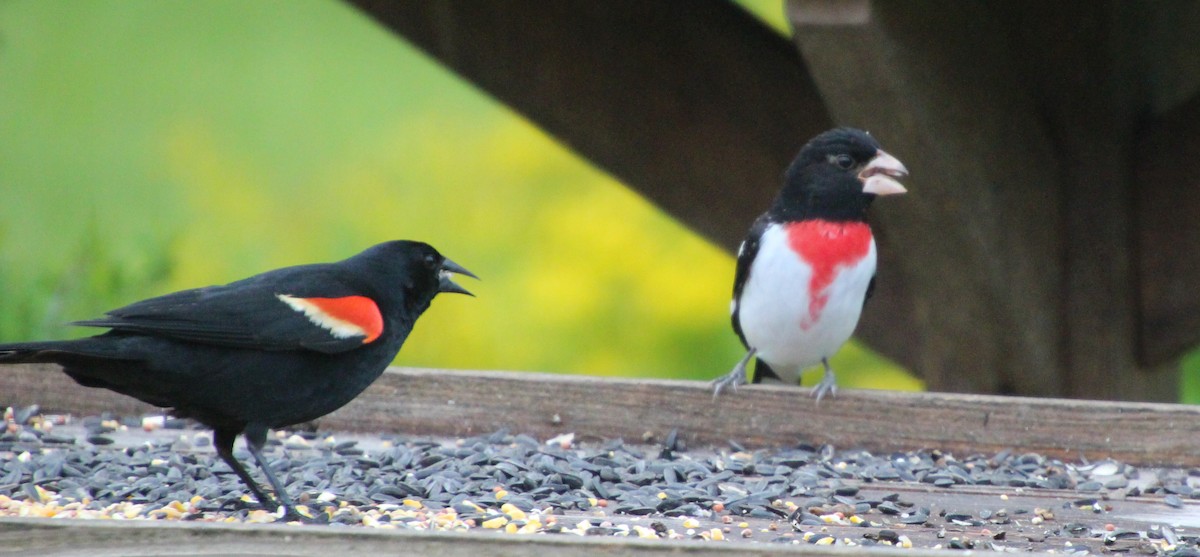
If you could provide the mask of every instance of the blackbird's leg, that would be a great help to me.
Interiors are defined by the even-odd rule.
[[[245,468],[236,459],[233,454],[233,446],[239,431],[227,429],[214,429],[214,445],[218,454],[239,477],[263,507],[269,510],[276,510],[279,506],[274,499],[264,493],[257,483],[249,474]],[[272,477],[268,473],[268,478]]]
[[[267,427],[250,423],[244,432],[244,437],[247,443],[247,447],[272,486],[278,499],[285,510],[282,521],[310,521],[296,511],[295,505],[287,493],[286,488],[276,477],[270,468],[268,462],[262,453],[262,449],[265,445],[267,434]]]

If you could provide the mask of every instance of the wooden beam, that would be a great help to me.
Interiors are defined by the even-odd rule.
[[[90,555],[118,555],[132,557],[150,557],[198,555],[284,555],[300,557],[322,557],[330,555],[386,555],[398,557],[423,557],[433,555],[444,557],[524,557],[537,554],[565,557],[608,555],[707,557],[794,555],[798,554],[813,557],[835,557],[853,554],[890,554],[885,550],[871,551],[863,548],[857,553],[848,553],[844,547],[740,543],[735,551],[728,543],[715,543],[693,540],[643,540],[637,538],[520,535],[507,535],[496,532],[430,532],[305,526],[236,524],[146,520],[0,519],[0,554],[38,555],[44,557]],[[914,557],[940,557],[944,551],[927,549],[908,549],[903,555]],[[1048,556],[1048,553],[1026,553],[1031,556]]]
[[[1067,396],[1060,345],[1062,323],[1060,214],[1053,146],[1038,116],[1034,97],[1018,84],[1023,82],[1003,40],[1006,30],[989,15],[986,4],[945,1],[876,2],[868,1],[793,0],[787,5],[796,40],[836,122],[867,128],[911,170],[908,196],[875,203],[871,219],[880,224],[879,305],[873,299],[865,311],[860,331],[869,342],[922,376],[932,390]]]
[[[1154,3],[1154,10],[1142,10],[1136,15],[1142,30],[1129,45],[1144,73],[1137,87],[1145,92],[1144,98],[1139,98],[1139,108],[1148,108],[1151,114],[1160,115],[1176,108],[1193,98],[1200,90],[1200,49],[1195,39],[1200,33],[1200,4],[1192,0],[1160,0]]]
[[[572,431],[581,439],[661,440],[673,429],[692,444],[723,444],[732,439],[753,446],[783,446],[802,442],[889,451],[935,448],[962,453],[1027,450],[1061,458],[1115,459],[1138,465],[1200,466],[1200,445],[1184,441],[1200,437],[1200,407],[1150,403],[1126,403],[948,394],[844,390],[817,405],[807,391],[792,387],[752,386],[714,400],[707,382],[613,379],[526,373],[405,369],[393,368],[348,406],[320,420],[321,427],[329,430],[460,436],[483,434],[503,428],[545,438]],[[86,415],[117,407],[126,398],[104,390],[79,388],[50,366],[6,366],[0,369],[0,405],[40,404],[46,411],[67,411]],[[61,378],[61,385],[47,379],[51,376]]]
[[[805,140],[830,127],[830,120],[802,61],[788,41],[727,0],[612,1],[569,0],[546,3],[530,0],[480,3],[467,1],[397,2],[389,0],[347,0],[532,121],[580,154],[642,193],[700,233],[731,250],[739,244],[754,217],[768,205],[780,185],[783,170]]]
[[[1142,365],[1153,366],[1172,362],[1186,351],[1200,346],[1200,217],[1200,133],[1200,95],[1196,95],[1188,102],[1146,123],[1140,131],[1135,149],[1135,183],[1137,280],[1139,287],[1139,356]]]
[[[1065,301],[1063,345],[1066,392],[1072,397],[1147,400],[1178,400],[1178,367],[1171,366],[1157,370],[1140,366],[1137,357],[1137,261],[1134,255],[1136,228],[1133,193],[1135,126],[1145,94],[1143,65],[1134,46],[1145,33],[1145,16],[1134,6],[1115,1],[1075,0],[1051,3],[1017,2],[997,4],[992,14],[1008,28],[1011,51],[1020,64],[1024,83],[1034,94],[1055,146],[1054,168],[1059,172],[1064,257],[1062,295]],[[1074,22],[1065,34],[1060,21]]]
[[[792,0],[788,5],[803,59],[779,37],[727,1],[715,0],[653,2],[572,0],[548,4],[516,0],[499,3],[346,0],[523,114],[702,233],[730,249],[777,189],[779,173],[803,140],[837,122],[868,127],[914,170],[912,196],[876,209],[882,259],[879,289],[859,331],[864,341],[923,376],[932,389],[1173,401],[1177,376],[1170,370],[1145,369],[1171,359],[1188,342],[1191,311],[1164,293],[1183,283],[1138,285],[1171,254],[1146,254],[1151,237],[1136,229],[1149,216],[1130,210],[1134,119],[1148,101],[1153,108],[1173,107],[1200,84],[1200,70],[1178,71],[1178,61],[1198,55],[1187,30],[1200,23],[1200,13],[1191,2],[1168,2],[1150,14],[1114,2],[962,3],[936,0],[890,3],[867,0]],[[1066,42],[1055,23],[1067,19],[1080,21]],[[1154,207],[1163,200],[1139,200],[1138,207]]]

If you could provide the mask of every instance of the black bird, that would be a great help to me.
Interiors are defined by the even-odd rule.
[[[225,285],[187,290],[145,300],[108,312],[105,317],[73,324],[111,329],[101,335],[73,340],[0,344],[0,363],[55,363],[81,386],[105,388],[171,410],[176,416],[193,419],[214,430],[214,448],[266,509],[283,507],[285,519],[301,518],[282,483],[275,477],[262,453],[268,430],[312,421],[345,405],[372,383],[395,357],[415,323],[439,292],[471,294],[449,278],[451,273],[475,276],[426,244],[409,240],[381,243],[341,262],[295,266],[271,271]],[[274,490],[278,503],[266,494],[233,455],[233,443],[239,433]]]
[[[866,132],[851,128],[838,128],[820,134],[805,145],[785,173],[783,187],[769,209],[755,220],[738,253],[731,309],[733,329],[749,351],[730,373],[714,381],[714,396],[746,382],[746,365],[756,355],[758,360],[752,380],[755,384],[770,376],[795,385],[803,369],[822,363],[826,372],[812,394],[819,399],[836,391],[836,380],[827,360],[850,338],[874,286],[876,267],[876,246],[865,215],[870,204],[877,196],[906,193],[898,180],[908,175],[903,163],[882,150],[878,142]]]

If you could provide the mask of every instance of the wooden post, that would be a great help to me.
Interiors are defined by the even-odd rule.
[[[1012,31],[1010,55],[1021,64],[1024,87],[1036,95],[1056,148],[1055,167],[1059,174],[1058,192],[1062,205],[1064,326],[1063,335],[1065,392],[1070,396],[1086,398],[1149,400],[1177,400],[1178,368],[1154,370],[1141,367],[1137,359],[1138,284],[1136,275],[1133,171],[1136,119],[1141,111],[1137,101],[1145,97],[1144,73],[1133,41],[1139,41],[1145,26],[1138,7],[1113,1],[1078,0],[1048,4],[1033,4],[1015,3],[996,6],[996,15]]]
[[[779,173],[804,140],[836,123],[867,127],[913,171],[909,198],[878,203],[873,215],[881,247],[880,285],[859,329],[861,339],[919,374],[934,390],[1175,401],[1177,386],[1174,358],[1200,340],[1200,289],[1196,219],[1182,221],[1199,202],[1185,189],[1196,172],[1187,137],[1200,136],[1200,117],[1176,126],[1155,117],[1195,96],[1200,83],[1200,12],[1190,0],[1163,0],[1152,9],[1108,0],[961,2],[946,0],[790,0],[788,9],[802,57],[781,38],[726,1],[510,2],[499,4],[347,0],[511,106],[694,228],[730,249],[779,187]]]
[[[829,118],[801,59],[788,41],[727,0],[677,0],[665,1],[615,0],[515,1],[496,3],[460,2],[396,2],[388,0],[348,0],[352,4],[532,120],[559,140],[644,194],[701,233],[729,249],[735,249],[755,216],[767,206],[780,186],[784,169],[806,140],[831,126]]]
[[[1036,113],[1035,98],[1018,86],[1020,75],[1006,53],[1002,29],[979,3],[797,0],[788,4],[796,40],[836,121],[868,129],[911,170],[908,197],[876,202],[871,219],[883,225],[878,291],[900,287],[902,295],[882,297],[889,303],[866,307],[861,332],[868,341],[920,374],[934,390],[1052,395],[1069,394],[1063,381],[1060,336],[1062,327],[1060,205],[1052,144]]]
[[[1139,292],[1139,355],[1142,365],[1169,365],[1184,351],[1195,349],[1200,333],[1200,250],[1200,175],[1196,168],[1200,161],[1200,94],[1188,102],[1146,123],[1142,128],[1133,158],[1135,167],[1136,249]]]

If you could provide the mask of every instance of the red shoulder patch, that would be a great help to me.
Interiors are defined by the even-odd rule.
[[[356,336],[364,336],[364,344],[374,341],[381,335],[384,327],[383,319],[378,307],[370,298],[362,296],[350,296],[334,298],[302,298],[284,295],[277,296],[294,309],[303,313],[313,323],[327,330],[336,337],[345,338]]]
[[[869,253],[872,235],[869,225],[862,222],[835,222],[820,220],[809,220],[787,224],[788,246],[813,268],[809,286],[809,314],[801,321],[801,327],[807,330],[817,321],[828,300],[828,295],[825,291],[835,277],[839,268],[857,263]]]

